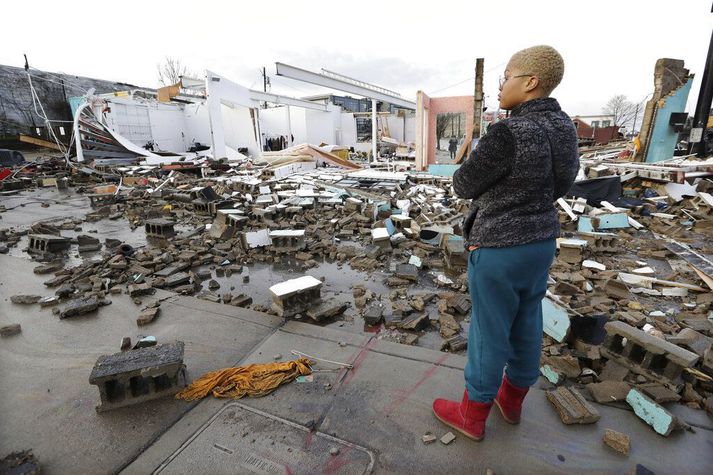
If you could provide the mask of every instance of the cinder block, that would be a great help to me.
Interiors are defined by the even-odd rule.
[[[175,394],[186,385],[185,367],[183,363],[184,342],[178,341],[173,343],[132,350],[99,357],[89,377],[90,384],[98,386],[102,403],[96,407],[97,412],[123,407]]]
[[[664,340],[648,334],[621,321],[613,321],[605,324],[607,335],[600,349],[603,356],[616,361],[638,374],[643,375],[677,392],[681,389],[683,384],[682,377],[683,369],[694,366],[701,357],[696,354]]]

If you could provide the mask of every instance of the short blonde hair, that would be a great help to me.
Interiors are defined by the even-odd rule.
[[[562,56],[553,47],[545,45],[538,45],[517,52],[510,58],[510,64],[517,66],[523,70],[523,73],[531,74],[538,77],[540,85],[548,95],[557,87],[563,78],[564,70],[564,62]]]

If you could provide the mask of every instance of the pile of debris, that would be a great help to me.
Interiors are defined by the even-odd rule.
[[[160,300],[144,307],[141,297],[161,289],[228,305],[251,308],[287,318],[324,322],[359,317],[386,339],[414,345],[427,330],[440,332],[443,351],[465,351],[471,306],[466,283],[467,254],[463,245],[461,223],[469,203],[454,196],[449,178],[419,173],[389,172],[344,165],[344,159],[307,145],[263,156],[267,164],[206,162],[197,166],[128,166],[113,170],[118,180],[71,171],[67,184],[90,199],[92,208],[85,217],[40,222],[27,229],[0,229],[0,240],[7,249],[23,245],[40,264],[34,272],[52,275],[44,284],[55,291],[53,297],[17,296],[12,300],[20,305],[58,306],[53,310],[60,318],[72,318],[110,304],[109,295],[125,292],[138,304],[137,326],[155,324],[160,314]],[[713,351],[712,342],[713,262],[708,259],[713,217],[713,181],[698,177],[692,186],[690,173],[707,174],[711,163],[675,166],[686,171],[653,175],[649,167],[601,158],[583,162],[580,178],[568,198],[558,200],[563,233],[543,308],[546,337],[542,358],[542,374],[557,387],[549,396],[567,423],[597,420],[580,390],[600,404],[625,401],[644,417],[665,410],[660,404],[676,401],[711,412],[713,403]],[[132,229],[143,229],[148,245],[135,247],[111,237],[102,241],[86,233],[66,238],[61,231],[81,232],[83,222],[106,220],[126,219]],[[335,276],[320,271],[325,262],[382,277],[389,294],[375,292],[369,282],[357,282],[327,298],[322,290]],[[271,286],[262,296],[239,289],[250,280],[250,269],[258,263],[290,266],[299,276]],[[70,267],[66,255],[75,249],[87,258]],[[681,424],[676,423],[656,430],[666,434]],[[232,277],[229,290],[217,280]],[[21,331],[13,326],[2,333],[10,335]],[[301,162],[312,165],[295,170]]]

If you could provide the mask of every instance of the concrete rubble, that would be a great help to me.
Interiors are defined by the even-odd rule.
[[[462,354],[467,348],[472,301],[467,291],[467,255],[463,247],[461,223],[469,203],[454,196],[450,178],[413,172],[327,167],[276,177],[270,164],[257,160],[209,161],[180,167],[127,165],[110,176],[87,174],[56,164],[27,175],[22,188],[30,194],[37,180],[50,177],[67,178],[67,192],[90,198],[84,215],[47,220],[31,226],[0,228],[0,242],[11,254],[29,256],[38,263],[32,271],[42,277],[49,295],[15,295],[10,298],[15,305],[34,305],[63,319],[94,313],[101,318],[102,306],[111,304],[110,295],[126,294],[136,303],[136,325],[152,329],[170,323],[171,314],[152,302],[159,290],[325,326],[349,327],[374,334],[380,339]],[[622,193],[615,203],[573,195],[557,202],[562,230],[543,308],[544,341],[540,366],[549,400],[564,424],[593,424],[599,420],[596,404],[626,407],[664,436],[681,426],[669,411],[675,403],[713,413],[713,269],[711,237],[713,230],[713,181],[698,179],[695,194],[679,199],[667,193],[667,181],[634,176],[619,166],[602,169],[610,163],[595,156],[584,159],[580,178],[621,176]],[[164,395],[183,385],[182,357],[172,361],[170,370],[157,366],[171,383],[130,382],[142,369],[91,376],[101,392],[101,411]],[[105,222],[124,223],[144,240],[127,242],[127,236],[93,236],[93,226]],[[606,436],[605,442],[623,453],[629,448],[617,435]],[[3,322],[3,337],[20,331],[9,322]],[[115,184],[140,173],[142,178],[128,187]],[[97,189],[113,185],[112,198],[100,197]],[[115,356],[134,354],[129,340]],[[265,268],[277,271],[268,283]]]

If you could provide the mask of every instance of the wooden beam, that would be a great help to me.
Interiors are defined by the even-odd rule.
[[[56,143],[52,142],[26,135],[20,134],[18,139],[22,142],[29,143],[39,146],[52,149],[59,151],[62,151],[60,147]]]
[[[479,139],[481,131],[481,123],[484,97],[483,92],[484,59],[485,58],[476,58],[475,85],[473,115],[473,129],[471,135],[472,139]]]
[[[466,133],[465,139],[463,143],[458,150],[454,159],[454,163],[461,163],[466,156],[468,155],[472,141],[472,139],[469,140],[468,138],[473,136],[473,128],[471,127]]]

